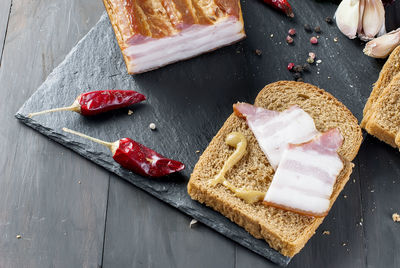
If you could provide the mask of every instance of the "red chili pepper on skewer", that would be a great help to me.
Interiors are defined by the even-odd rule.
[[[71,133],[103,145],[109,148],[113,155],[113,159],[123,167],[143,176],[152,177],[160,177],[183,170],[185,168],[184,164],[178,161],[166,158],[160,154],[145,146],[129,138],[124,138],[114,142],[106,142],[86,135],[66,128],[62,128],[66,132]]]
[[[115,109],[123,108],[142,101],[146,99],[144,95],[132,90],[103,90],[99,91],[96,91],[84,93],[78,96],[71,106],[52,109],[34,113],[30,113],[27,117],[32,117],[34,116],[52,112],[61,111],[72,111],[77,112],[85,116],[89,116],[94,115]]]
[[[293,18],[294,16],[294,14],[291,6],[287,0],[263,0],[265,3],[283,12],[288,16]]]

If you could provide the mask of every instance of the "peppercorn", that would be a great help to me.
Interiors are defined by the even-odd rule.
[[[295,65],[294,63],[289,63],[287,67],[288,70],[291,71],[292,71]]]
[[[315,32],[317,33],[321,33],[321,29],[320,26],[316,26],[314,29]]]
[[[256,49],[255,51],[256,55],[261,56],[262,55],[262,51],[260,49]]]
[[[310,43],[314,45],[318,44],[318,39],[317,38],[313,36],[313,37],[310,38]]]
[[[308,24],[304,24],[304,30],[307,32],[312,32],[312,29],[310,25]]]
[[[303,66],[303,71],[309,72],[310,70],[310,64],[307,63],[303,64],[302,68]]]
[[[330,17],[326,17],[325,20],[328,24],[332,24],[333,23],[333,19]]]
[[[290,28],[292,29],[289,29],[288,33],[290,36],[294,36],[296,34],[296,30],[294,28]]]
[[[293,38],[292,37],[288,35],[286,38],[286,42],[289,44],[292,44],[293,42]]]
[[[299,73],[303,72],[303,67],[300,65],[296,65],[293,69],[294,72]]]
[[[295,72],[293,76],[295,80],[296,80],[300,78],[301,78],[301,74],[297,72],[296,73]]]

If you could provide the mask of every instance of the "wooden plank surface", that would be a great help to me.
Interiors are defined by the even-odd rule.
[[[103,10],[102,4],[98,1],[32,1],[14,0],[9,22],[0,72],[0,125],[0,150],[4,153],[0,154],[0,267],[96,267],[101,264],[107,194],[109,175],[91,163],[80,158],[64,148],[17,122],[13,116],[24,100],[30,96],[43,81],[50,71],[58,64],[75,44],[92,26],[98,19]]]
[[[0,267],[117,267],[275,267],[275,265],[200,224],[192,229],[188,227],[190,218],[69,151],[19,123],[13,118],[13,114],[44,80],[48,74],[64,57],[74,45],[97,21],[104,9],[100,1],[57,0],[32,1],[14,0],[12,7],[6,36],[5,20],[12,0],[2,0],[0,4],[0,47],[5,44],[0,70],[0,151],[0,216]],[[332,211],[316,234],[299,255],[295,257],[289,267],[399,267],[400,226],[391,220],[392,213],[400,211],[400,171],[399,152],[369,136],[363,144],[350,181],[336,203]],[[366,172],[367,167],[372,165],[378,168]],[[322,235],[323,230],[329,231],[331,235]]]
[[[1,62],[3,51],[4,43],[6,35],[8,22],[11,9],[11,0],[3,0],[1,1],[0,2],[0,65],[1,67]]]
[[[360,173],[362,194],[361,194],[363,209],[363,222],[366,245],[366,261],[369,267],[400,267],[400,257],[399,253],[400,247],[400,224],[392,221],[392,213],[400,213],[400,155],[399,151],[368,135],[360,151]]]
[[[139,267],[235,267],[235,243],[199,223],[190,229],[189,225],[191,218],[122,180],[116,176],[112,176],[110,184],[110,192],[109,196],[104,253],[104,267],[135,267],[135,263]]]

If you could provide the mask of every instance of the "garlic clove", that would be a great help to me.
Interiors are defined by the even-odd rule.
[[[400,27],[396,30],[388,33],[372,40],[367,43],[363,51],[365,54],[371,57],[378,58],[386,58],[399,44],[400,46]]]
[[[337,10],[335,14],[336,23],[340,31],[349,38],[353,40],[356,36],[357,30],[358,29],[359,15],[360,9],[359,11],[360,0],[343,0],[339,5]]]
[[[364,11],[362,18],[362,31],[363,33],[359,35],[360,39],[366,41],[371,40],[379,33],[385,33],[385,11],[381,0],[365,0],[365,4]]]
[[[357,32],[359,35],[362,34],[363,34],[363,28],[362,30],[363,25],[362,18],[363,20],[363,16],[365,5],[365,0],[360,0],[359,7],[359,16]]]

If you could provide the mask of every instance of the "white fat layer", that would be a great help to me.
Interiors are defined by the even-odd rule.
[[[323,214],[329,209],[330,199],[336,179],[344,165],[337,154],[328,155],[320,153],[316,150],[308,149],[301,150],[297,147],[287,149],[282,156],[281,163],[275,174],[272,182],[267,192],[264,200],[268,202],[291,208],[300,211],[310,212],[316,214]],[[330,179],[328,183],[324,178],[318,177],[318,172],[311,175],[307,174],[303,174],[301,169],[295,170],[285,170],[286,162],[294,160],[301,163],[303,167],[310,167],[317,168],[327,173]]]
[[[125,56],[130,58],[128,65],[129,72],[137,73],[156,68],[181,60],[186,59],[223,46],[231,44],[245,37],[243,30],[243,23],[232,17],[230,17],[220,21],[213,25],[193,25],[183,30],[179,34],[158,39],[152,38],[138,44],[133,44],[126,48],[123,52]]]
[[[327,198],[329,199],[333,189],[333,184],[330,184],[319,178],[318,177],[301,174],[301,172],[292,171],[278,168],[270,187],[278,189],[282,189],[289,186],[293,189],[305,194],[309,193],[309,195],[314,195]]]
[[[318,132],[316,129],[314,122],[310,115],[300,108],[295,108],[286,110],[268,122],[264,122],[248,120],[249,127],[251,128],[262,150],[268,159],[272,167],[276,170],[281,159],[283,153],[288,147],[289,143],[296,144],[302,143],[308,141],[314,137]],[[281,127],[271,135],[269,127],[273,124],[278,122],[281,124]]]
[[[276,189],[268,190],[266,196],[265,201],[287,206],[287,207],[300,209],[304,211],[310,211],[316,213],[322,213],[328,210],[330,203],[328,199],[323,198],[301,193],[295,190],[288,188],[284,188],[282,189]],[[298,206],[299,204],[303,204],[303,206]],[[275,203],[278,199],[279,203]]]
[[[343,164],[337,154],[328,155],[319,153],[319,152],[308,150],[307,151],[298,149],[299,148],[294,148],[290,150],[290,153],[285,154],[285,161],[292,160],[300,162],[309,166],[323,170],[327,173],[332,177],[336,178],[339,173],[343,167]]]

